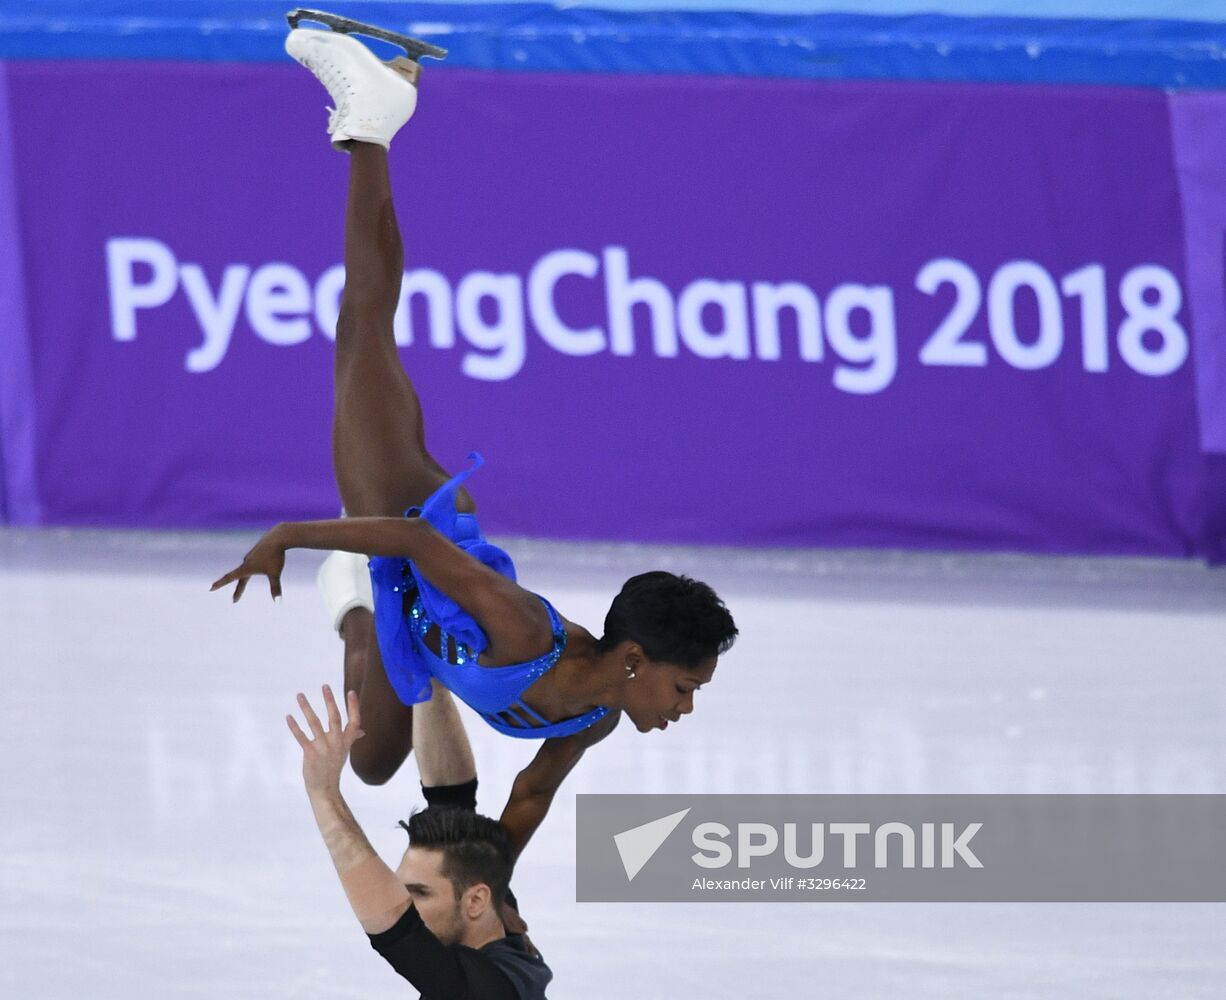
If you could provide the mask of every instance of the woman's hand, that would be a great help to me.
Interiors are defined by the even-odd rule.
[[[499,914],[507,934],[526,934],[529,928],[519,913],[516,907],[511,904],[509,900],[504,900],[499,910]]]
[[[267,532],[245,556],[239,566],[226,574],[212,584],[209,591],[215,591],[234,581],[238,581],[232,600],[237,603],[244,592],[248,581],[252,576],[263,575],[268,576],[271,595],[274,600],[279,600],[282,592],[280,579],[284,566],[287,547],[281,540],[282,534],[279,526]]]

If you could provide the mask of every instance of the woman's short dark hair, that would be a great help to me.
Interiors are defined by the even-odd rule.
[[[731,615],[710,586],[697,580],[663,571],[652,571],[628,579],[612,603],[605,620],[604,634],[597,644],[597,650],[608,651],[626,639],[639,643],[648,659],[696,668],[702,661],[726,652],[732,645],[738,633]]]
[[[515,863],[506,830],[499,822],[464,808],[433,806],[412,814],[407,822],[400,823],[408,832],[411,846],[442,851],[443,857],[442,874],[450,880],[458,900],[470,886],[480,883],[488,885],[495,905],[502,905]]]

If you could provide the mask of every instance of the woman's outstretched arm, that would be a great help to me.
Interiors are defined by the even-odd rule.
[[[540,599],[473,558],[421,518],[369,517],[279,524],[264,535],[246,555],[240,565],[212,583],[211,591],[236,582],[233,600],[240,599],[251,576],[267,575],[273,599],[279,599],[286,551],[292,548],[350,551],[372,556],[409,558],[425,578],[469,613],[489,638],[488,654],[503,663],[532,659],[550,646],[552,630],[548,615]]]
[[[415,540],[420,533],[418,520],[399,517],[371,517],[302,522],[288,522],[279,524],[264,534],[244,557],[240,565],[214,582],[210,589],[215,590],[237,581],[232,600],[237,601],[242,597],[250,577],[261,575],[268,576],[272,598],[279,599],[281,595],[280,577],[284,567],[285,553],[292,548],[336,549],[368,555],[400,556],[415,559]]]
[[[507,831],[514,854],[517,858],[547,814],[557,790],[588,748],[607,737],[617,725],[621,712],[612,712],[590,727],[572,735],[545,740],[533,760],[518,774],[500,820]]]

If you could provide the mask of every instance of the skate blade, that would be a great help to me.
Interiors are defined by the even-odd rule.
[[[387,30],[342,16],[318,10],[298,8],[285,15],[291,28],[297,28],[300,20],[304,20],[325,25],[332,30],[345,34],[358,34],[388,42],[401,47],[410,60],[417,61],[424,56],[442,60],[447,56],[447,50],[412,37]]]

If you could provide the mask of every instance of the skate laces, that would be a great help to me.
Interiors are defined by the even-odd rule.
[[[337,102],[342,105],[337,108],[327,108],[329,115],[327,130],[330,135],[334,133],[349,113],[349,108],[347,102]]]
[[[328,131],[330,135],[349,114],[350,107],[348,82],[339,69],[331,60],[321,60],[308,55],[302,59],[303,64],[311,71],[324,86],[336,104],[336,108],[327,108],[329,114]]]

